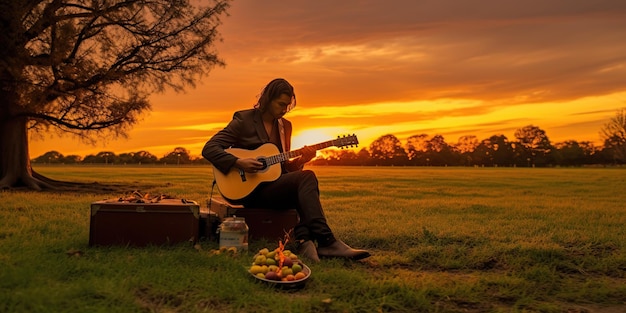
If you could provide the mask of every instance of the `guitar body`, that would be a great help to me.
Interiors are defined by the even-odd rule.
[[[260,183],[265,182],[273,181],[279,178],[282,171],[280,162],[266,167],[265,169],[255,173],[244,172],[245,181],[242,177],[238,168],[233,168],[226,175],[213,166],[213,174],[220,192],[225,197],[232,200],[238,200],[243,198],[252,192]],[[267,143],[253,150],[234,148],[225,149],[225,151],[234,155],[239,158],[252,158],[261,159],[280,153],[277,147],[271,143]]]

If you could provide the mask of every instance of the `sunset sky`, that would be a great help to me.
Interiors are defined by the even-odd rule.
[[[128,139],[114,139],[92,146],[67,138],[53,137],[30,141],[30,153],[33,158],[53,149],[67,156],[73,154],[83,156],[103,151],[119,153],[146,150],[160,157],[178,147],[188,148],[193,156],[199,155],[205,142],[229,122],[234,111],[252,107],[262,87],[274,77],[286,78],[295,86],[298,106],[285,117],[294,123],[293,148],[316,143],[344,134],[356,134],[363,148],[382,135],[393,134],[404,143],[407,137],[420,134],[443,135],[447,143],[454,144],[462,135],[476,135],[479,140],[501,134],[514,141],[514,130],[532,124],[544,130],[553,144],[567,140],[591,141],[601,146],[600,128],[626,104],[626,1],[622,0],[415,0],[279,1],[235,0],[221,26],[223,41],[215,47],[227,65],[223,68],[216,68],[195,88],[184,94],[156,94],[151,97],[153,108],[129,134]]]

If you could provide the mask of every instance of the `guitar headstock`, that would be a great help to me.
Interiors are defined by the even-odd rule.
[[[357,138],[356,135],[352,134],[353,135],[348,135],[338,136],[337,139],[333,140],[334,145],[340,148],[349,147],[354,147],[358,146],[359,143]]]

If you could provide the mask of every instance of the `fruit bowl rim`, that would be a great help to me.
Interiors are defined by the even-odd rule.
[[[291,286],[291,285],[295,286],[303,284],[310,278],[311,274],[311,270],[307,265],[300,261],[296,262],[296,263],[301,265],[302,267],[302,271],[307,275],[303,278],[298,280],[288,281],[283,281],[271,280],[264,278],[259,277],[254,274],[248,269],[248,273],[253,277],[258,280],[269,283],[278,285],[287,286]]]

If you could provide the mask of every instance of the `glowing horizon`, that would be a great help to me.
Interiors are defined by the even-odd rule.
[[[423,134],[431,136],[443,135],[448,144],[455,144],[460,136],[471,135],[477,136],[480,141],[494,135],[504,135],[511,140],[515,140],[513,134],[515,130],[531,124],[544,129],[553,144],[568,140],[589,141],[601,146],[599,131],[602,125],[607,122],[621,106],[617,105],[611,107],[610,102],[617,97],[626,99],[626,92],[604,97],[596,97],[568,102],[568,106],[573,112],[543,103],[514,106],[476,116],[444,116],[433,118],[437,113],[433,108],[439,106],[439,102],[427,102],[421,101],[403,105],[410,108],[404,112],[401,105],[383,113],[379,108],[390,103],[379,103],[368,106],[358,105],[345,107],[332,111],[325,107],[308,108],[297,108],[285,116],[296,125],[292,139],[292,149],[333,139],[338,136],[356,134],[360,143],[356,149],[366,148],[379,137],[390,134],[395,136],[404,143],[409,136]],[[121,140],[121,143],[127,142],[128,146],[120,145],[121,149],[109,149],[105,147],[93,147],[84,145],[85,149],[75,150],[71,153],[65,153],[59,149],[50,149],[30,157],[36,157],[46,152],[55,150],[65,155],[75,154],[84,156],[104,151],[112,151],[117,154],[130,152],[147,151],[159,157],[171,152],[178,146],[190,150],[192,155],[199,156],[203,145],[210,136],[224,127],[229,121],[232,113],[228,113],[223,122],[206,123],[193,125],[174,125],[161,128],[152,126],[149,122],[145,127],[139,127],[130,132],[136,136],[141,136],[142,132],[175,134],[180,132],[188,134],[183,137],[175,136],[177,144],[154,144],[152,140],[143,145],[137,145],[132,141]],[[397,119],[393,124],[366,124],[357,122],[361,119],[376,119],[382,115],[410,113],[411,112],[426,116],[422,121]],[[588,102],[599,103],[608,103],[601,110],[586,112]],[[529,108],[533,108],[539,111],[538,116],[530,117],[516,118]],[[331,126],[335,121],[342,118],[358,121],[355,123],[345,123],[341,125]],[[455,101],[459,105],[454,108],[467,108],[472,102]],[[550,118],[559,115],[567,116],[568,120],[554,120]],[[322,126],[315,120],[328,120],[330,125]],[[418,105],[426,107],[423,112],[419,112]],[[580,129],[582,124],[588,124],[586,128]],[[166,136],[155,138],[163,141]],[[76,141],[65,139],[75,145]],[[299,125],[309,125],[313,126],[297,127]],[[449,100],[443,100],[449,105]]]

